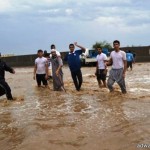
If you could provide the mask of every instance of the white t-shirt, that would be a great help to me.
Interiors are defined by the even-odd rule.
[[[61,57],[61,55],[59,51],[55,50],[56,51],[56,55]],[[52,56],[52,54],[50,54],[50,59]]]
[[[102,53],[100,54],[98,54],[96,58],[98,63],[98,69],[105,69],[105,65],[104,61],[108,59],[107,58],[106,54]]]
[[[56,52],[57,56],[61,56],[60,52],[56,50]]]
[[[46,69],[47,59],[43,57],[39,58],[39,56],[36,60],[35,58],[35,63],[37,66],[36,74],[46,74]]]
[[[119,52],[113,51],[111,52],[110,57],[110,59],[111,57],[113,62],[112,67],[114,69],[119,69],[124,68],[124,64],[123,60],[126,60],[126,53],[124,51],[120,50]]]

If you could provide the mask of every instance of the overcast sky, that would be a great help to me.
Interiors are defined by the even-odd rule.
[[[50,44],[56,44],[57,49],[60,51],[68,50],[68,44],[76,41],[87,48],[91,48],[93,44],[97,41],[103,41],[105,40],[111,43],[116,39],[120,40],[122,46],[133,45],[140,46],[138,45],[145,46],[150,45],[150,0],[0,0],[0,51],[4,54],[13,54],[17,55],[24,54],[31,54],[36,53],[37,49],[49,50]]]

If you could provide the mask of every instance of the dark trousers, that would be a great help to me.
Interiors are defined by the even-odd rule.
[[[44,85],[48,85],[47,80],[45,78],[46,74],[36,74],[36,79],[38,86],[41,86],[41,81],[43,84]]]
[[[12,100],[13,98],[11,92],[11,90],[8,84],[6,84],[8,83],[4,81],[6,80],[0,80],[0,96],[2,96],[2,95],[6,94],[6,96],[8,100]]]
[[[81,87],[83,81],[82,77],[82,73],[81,70],[77,70],[79,71],[71,71],[72,78],[74,82],[74,84],[76,88],[76,90],[78,90],[79,91]]]
[[[129,66],[132,70],[132,61],[127,61],[127,68],[129,68]]]

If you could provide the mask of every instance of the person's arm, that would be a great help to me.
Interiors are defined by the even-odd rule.
[[[127,62],[126,57],[126,53],[124,51],[123,56],[123,61],[124,65],[123,74],[124,79],[125,78],[125,74],[127,69]]]
[[[62,68],[63,64],[62,60],[59,56],[58,59],[59,66],[56,71],[56,75],[58,76],[61,68]]]
[[[108,59],[105,53],[104,58],[105,70],[107,69],[107,65]]]
[[[135,63],[135,60],[132,53],[132,62]]]
[[[87,50],[82,46],[78,45],[76,41],[74,44],[74,45],[80,48],[81,48],[82,52],[85,52]]]
[[[10,73],[15,74],[15,70],[7,65],[8,64],[4,63],[4,67],[5,71],[9,71]]]
[[[35,64],[34,68],[33,77],[34,81],[36,77],[37,65],[38,64]]]
[[[111,66],[113,62],[112,58],[110,58],[107,62],[107,59],[105,65],[107,66]]]
[[[45,78],[48,79],[48,61],[46,59],[45,66],[45,70],[46,74]]]
[[[127,68],[127,61],[125,60],[123,60],[124,66],[123,73],[123,77],[125,77],[125,75]]]
[[[109,60],[106,61],[105,65],[108,66],[112,66],[113,62],[112,56],[112,52],[111,51]]]
[[[96,61],[97,61],[96,64],[96,69],[95,74],[97,77],[98,67],[98,56],[97,54]]]
[[[95,74],[97,77],[98,69],[98,60],[96,63],[96,69]]]

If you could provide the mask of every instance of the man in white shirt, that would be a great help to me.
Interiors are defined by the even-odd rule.
[[[41,81],[43,84],[43,86],[44,84],[46,88],[47,84],[48,72],[48,65],[47,60],[44,56],[43,58],[43,52],[40,48],[40,51],[39,49],[37,53],[38,57],[38,58],[35,59],[34,75],[33,77],[34,81],[36,77],[37,84],[39,88],[41,85]]]
[[[96,58],[97,59],[97,63],[95,75],[97,76],[97,79],[99,87],[102,87],[102,83],[103,81],[103,86],[106,87],[106,81],[107,67],[105,63],[106,63],[107,59],[107,58],[106,54],[102,53],[102,48],[101,47],[97,47],[98,54]]]
[[[111,69],[109,74],[109,78],[107,82],[107,85],[111,93],[114,89],[113,86],[114,82],[117,82],[120,87],[123,94],[126,94],[127,93],[125,83],[125,74],[127,66],[126,57],[126,53],[124,51],[120,50],[120,42],[117,40],[116,39],[113,43],[114,48],[114,52],[113,50],[110,55],[110,59],[108,63],[105,64],[109,65],[112,64],[112,69]]]

